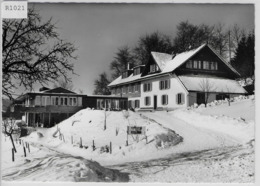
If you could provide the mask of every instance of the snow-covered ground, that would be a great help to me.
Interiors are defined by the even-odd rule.
[[[152,182],[156,181],[163,182],[254,182],[254,97],[241,97],[235,99],[230,106],[225,101],[212,103],[207,107],[181,109],[169,112],[161,111],[141,113],[127,112],[115,112],[85,109],[80,111],[71,117],[52,128],[48,129],[39,128],[29,136],[22,139],[31,144],[32,150],[27,159],[22,156],[23,150],[18,150],[16,163],[11,162],[10,153],[10,146],[6,145],[6,141],[2,140],[4,148],[3,159],[4,180],[19,180],[86,181],[127,181],[129,177],[114,170],[117,169],[129,175],[130,182]],[[51,167],[61,167],[51,173],[57,176],[39,179],[45,173],[36,170],[35,174],[30,172],[24,173],[30,167],[44,166],[45,162]],[[144,134],[137,137],[133,135],[128,136],[128,146],[126,146],[127,135],[126,130],[128,125],[132,126],[136,125],[145,127],[147,142]],[[99,172],[94,170],[107,170],[108,176],[90,176]],[[112,142],[112,153],[101,152],[104,146],[108,147]],[[93,139],[96,149],[92,149]],[[83,147],[79,148],[81,139]],[[115,174],[117,179],[111,179]],[[106,123],[106,130],[103,129]],[[61,176],[63,171],[65,176]]]

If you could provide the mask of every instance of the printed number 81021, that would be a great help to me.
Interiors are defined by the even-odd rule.
[[[5,5],[5,10],[8,11],[24,11],[25,9],[26,8],[22,5]]]

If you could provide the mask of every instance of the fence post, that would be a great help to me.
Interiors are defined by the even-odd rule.
[[[95,144],[93,139],[93,144],[92,148],[93,146],[93,151],[95,151]]]
[[[12,148],[12,161],[14,162],[15,161],[14,156],[14,148]]]
[[[146,140],[146,145],[148,143],[148,139],[146,134],[145,138]]]
[[[82,138],[80,136],[80,142],[79,147],[82,148],[83,148],[82,142]]]
[[[62,133],[63,141],[65,143],[64,133],[63,135]]]
[[[71,136],[71,144],[73,144],[73,136]]]
[[[112,154],[112,142],[110,142],[110,154]]]
[[[26,149],[23,145],[24,153],[25,158],[26,156]]]
[[[29,144],[28,142],[28,146],[27,149],[28,147],[28,151],[30,154],[30,149]]]

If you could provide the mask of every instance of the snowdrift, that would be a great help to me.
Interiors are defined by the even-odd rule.
[[[80,111],[71,117],[52,128],[48,129],[40,129],[26,138],[27,141],[36,142],[46,146],[50,148],[54,148],[60,152],[66,153],[79,156],[86,158],[104,162],[104,160],[110,163],[120,161],[135,161],[138,159],[149,159],[149,154],[153,153],[172,146],[177,145],[182,141],[182,137],[172,130],[165,128],[157,123],[142,116],[142,114],[129,111],[118,112],[114,111],[92,110],[88,108]],[[127,135],[127,126],[140,126],[145,127],[145,135]],[[39,137],[39,132],[43,136]]]
[[[184,121],[190,124],[201,128],[208,129],[223,133],[228,135],[234,138],[241,143],[245,143],[253,139],[254,139],[254,113],[255,111],[254,96],[246,97],[248,96],[240,96],[234,98],[229,107],[228,101],[226,100],[215,101],[211,103],[208,103],[208,106],[202,105],[193,107],[186,109],[176,110],[171,113],[172,116]]]

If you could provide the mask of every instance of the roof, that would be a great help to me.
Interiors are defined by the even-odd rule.
[[[164,69],[165,66],[167,62],[169,62],[171,59],[172,61],[173,55],[168,54],[164,53],[155,52],[151,52],[152,56],[157,64],[161,70]]]
[[[156,75],[163,74],[172,72],[175,70],[200,51],[205,47],[208,46],[226,66],[234,72],[235,74],[240,75],[234,68],[219,55],[218,54],[213,48],[206,44],[204,44],[199,47],[192,50],[180,53],[175,56],[168,54],[156,52],[151,52],[151,54],[153,58],[159,67],[161,71],[161,72],[151,75],[141,76],[143,74],[133,76],[133,74],[126,78],[119,77],[110,83],[108,86],[113,86],[121,84],[130,83],[130,82],[139,81],[145,78],[153,76],[158,76]]]
[[[209,88],[209,92],[214,92],[233,93],[243,94],[247,93],[245,89],[235,80],[228,79],[216,77],[204,76],[206,77],[190,76],[178,76],[180,80],[188,91],[199,91],[201,92],[205,91],[205,88],[203,88],[208,82]]]
[[[163,69],[162,68],[162,73],[171,72],[175,70],[176,68],[180,66],[193,56],[199,52],[200,50],[206,46],[206,44],[204,44],[199,47],[195,49],[185,52],[178,54],[172,59],[169,61],[167,63]]]

